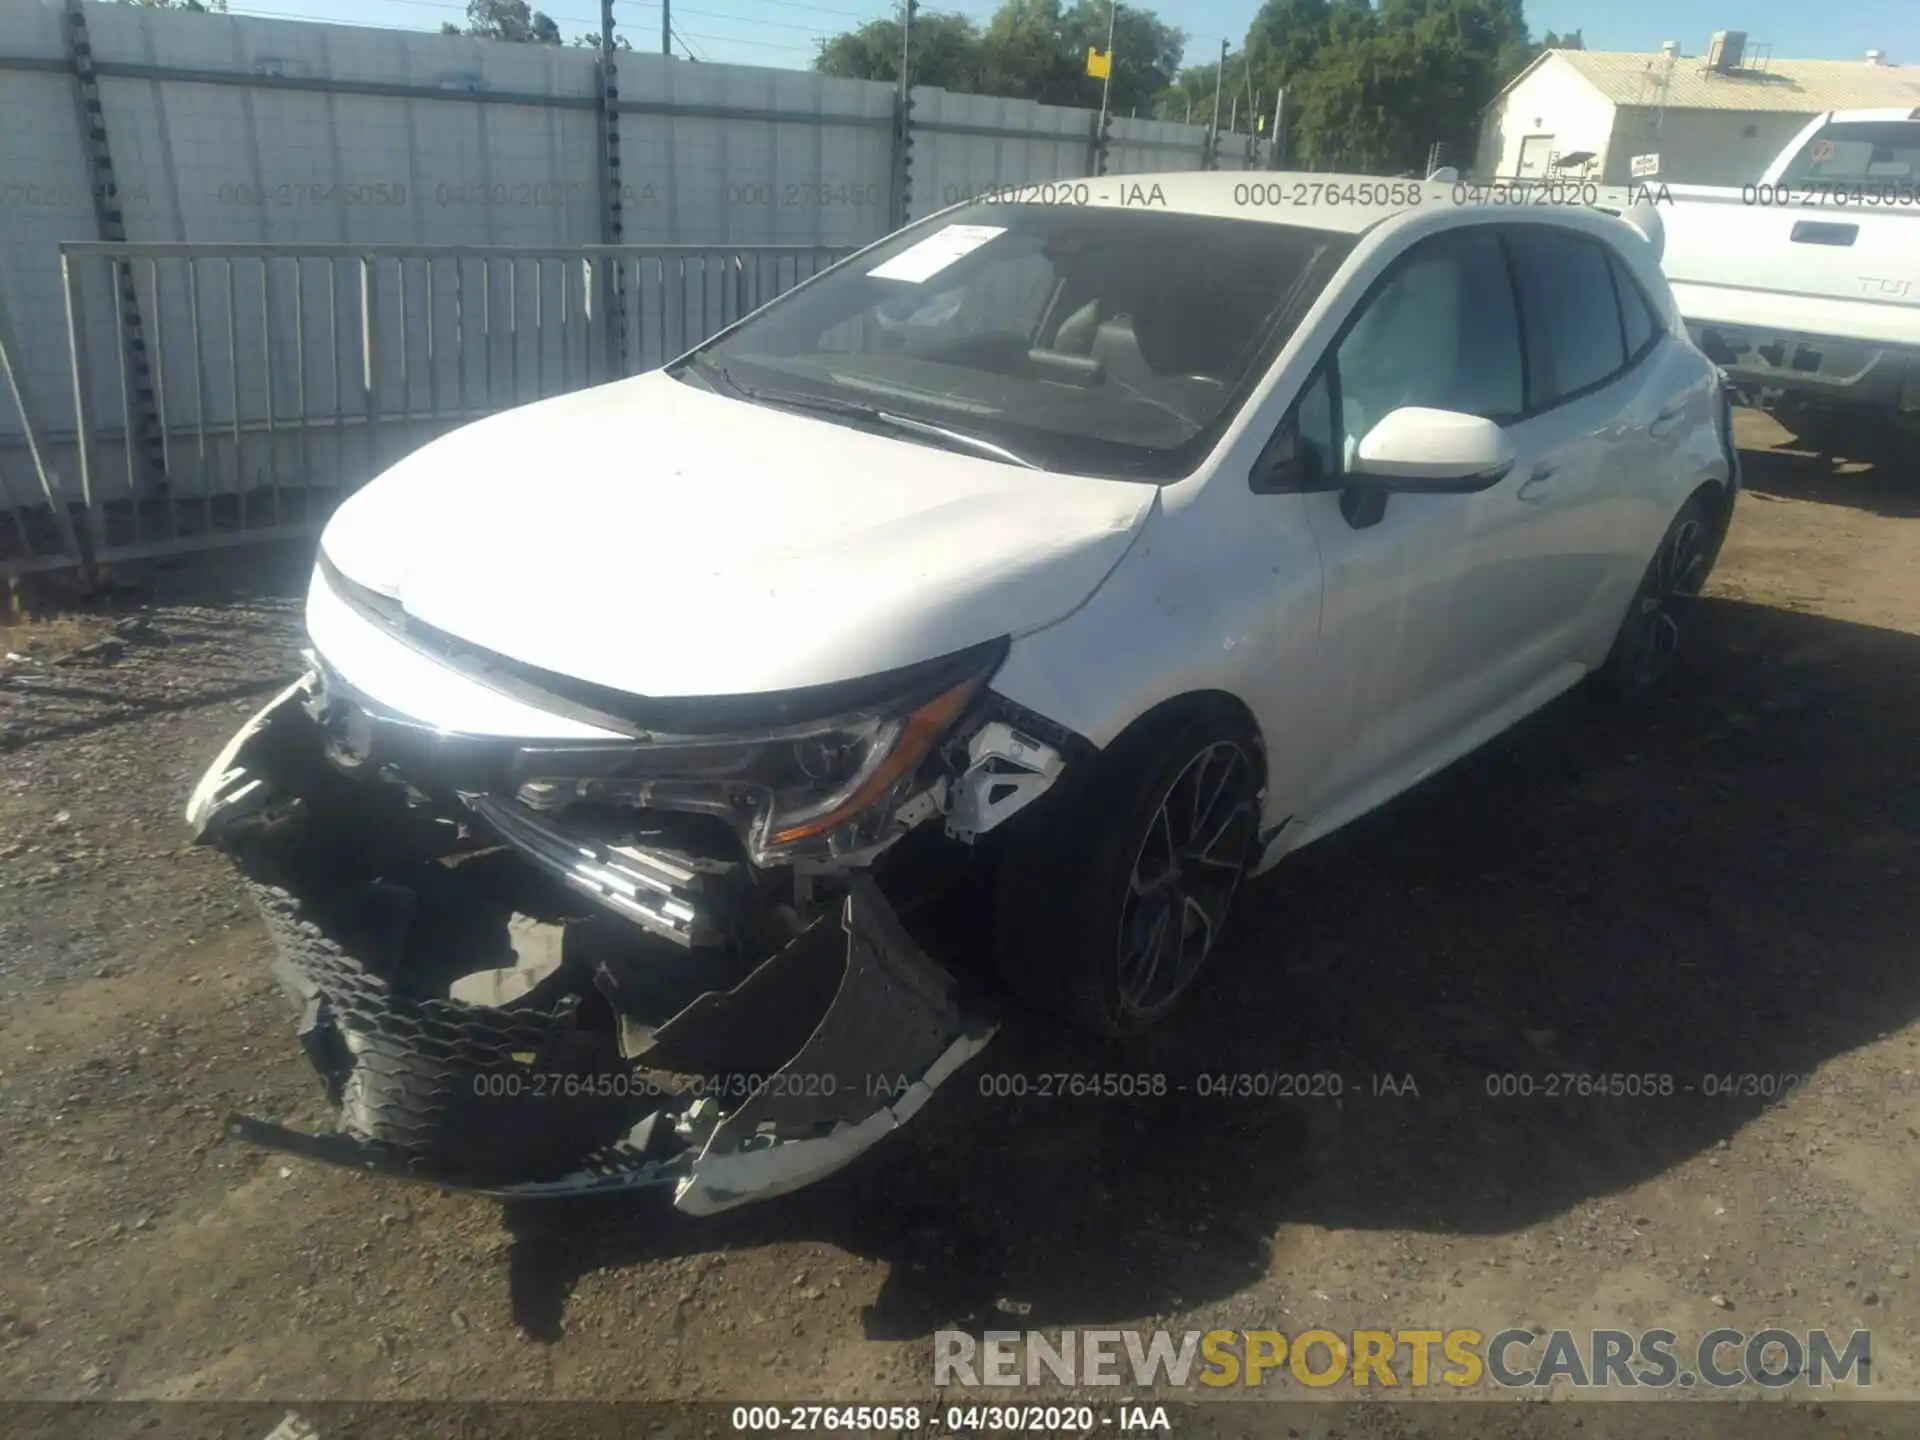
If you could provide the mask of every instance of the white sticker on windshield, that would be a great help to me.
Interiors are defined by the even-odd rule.
[[[1005,232],[1004,227],[956,224],[948,226],[896,255],[867,273],[870,277],[921,283]]]

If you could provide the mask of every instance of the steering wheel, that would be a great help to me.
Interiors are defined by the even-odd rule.
[[[940,324],[952,319],[959,312],[965,293],[962,289],[954,289],[931,299],[911,294],[888,300],[873,312],[882,330],[896,333]]]

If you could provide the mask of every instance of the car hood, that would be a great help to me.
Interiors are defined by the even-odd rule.
[[[346,577],[392,597],[423,623],[515,660],[637,695],[671,697],[763,693],[862,677],[1055,623],[1085,601],[1125,553],[1156,503],[1154,486],[1026,470],[709,393],[657,372],[500,413],[429,443],[342,503],[323,535],[323,552]]]

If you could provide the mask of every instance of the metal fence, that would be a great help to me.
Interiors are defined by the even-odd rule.
[[[0,422],[17,417],[19,439],[0,448],[0,575],[92,564],[312,533],[344,495],[432,437],[495,411],[657,367],[852,251],[849,247],[466,247],[73,242],[60,246],[65,336],[37,335],[40,345],[63,343],[73,405],[71,430],[49,431],[47,404],[29,385],[24,347],[0,300]]]

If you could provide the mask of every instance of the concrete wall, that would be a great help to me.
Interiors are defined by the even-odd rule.
[[[128,236],[131,240],[311,244],[405,243],[568,247],[602,240],[597,69],[592,51],[301,22],[159,11],[88,1],[86,14]],[[893,86],[784,70],[704,64],[624,51],[619,58],[622,238],[627,244],[860,246],[888,230],[893,182]],[[58,243],[97,238],[58,0],[0,0],[0,289],[25,340],[29,378],[51,429],[72,427]],[[1088,175],[1093,115],[1085,111],[921,88],[916,94],[910,217],[996,185]],[[314,302],[352,282],[352,261],[273,278],[273,299],[261,301],[258,266],[243,266],[232,316],[242,352],[263,358],[289,344],[294,291]],[[1196,168],[1205,128],[1117,118],[1109,173]],[[457,307],[456,268],[424,269],[404,298],[391,279],[382,306],[446,361],[450,347],[437,336]],[[697,329],[714,310],[709,276],[653,273],[647,291]],[[181,369],[188,319],[179,278],[154,307],[167,337],[160,357]],[[102,286],[91,298],[95,362],[114,356],[112,294]],[[228,323],[224,274],[206,270],[203,322],[218,332]],[[265,405],[265,377],[251,361],[240,367],[238,409],[251,417]],[[211,375],[207,412],[216,423],[232,418],[234,375]],[[681,320],[654,311],[636,319],[652,350],[673,342]],[[556,270],[515,305],[562,305]],[[288,375],[276,375],[278,397],[334,403]],[[119,391],[103,380],[96,406],[117,414]],[[314,352],[308,372],[330,375],[333,356]],[[18,430],[0,400],[0,441]],[[280,333],[268,344],[266,312],[275,313]],[[1239,165],[1229,142],[1222,168]]]

